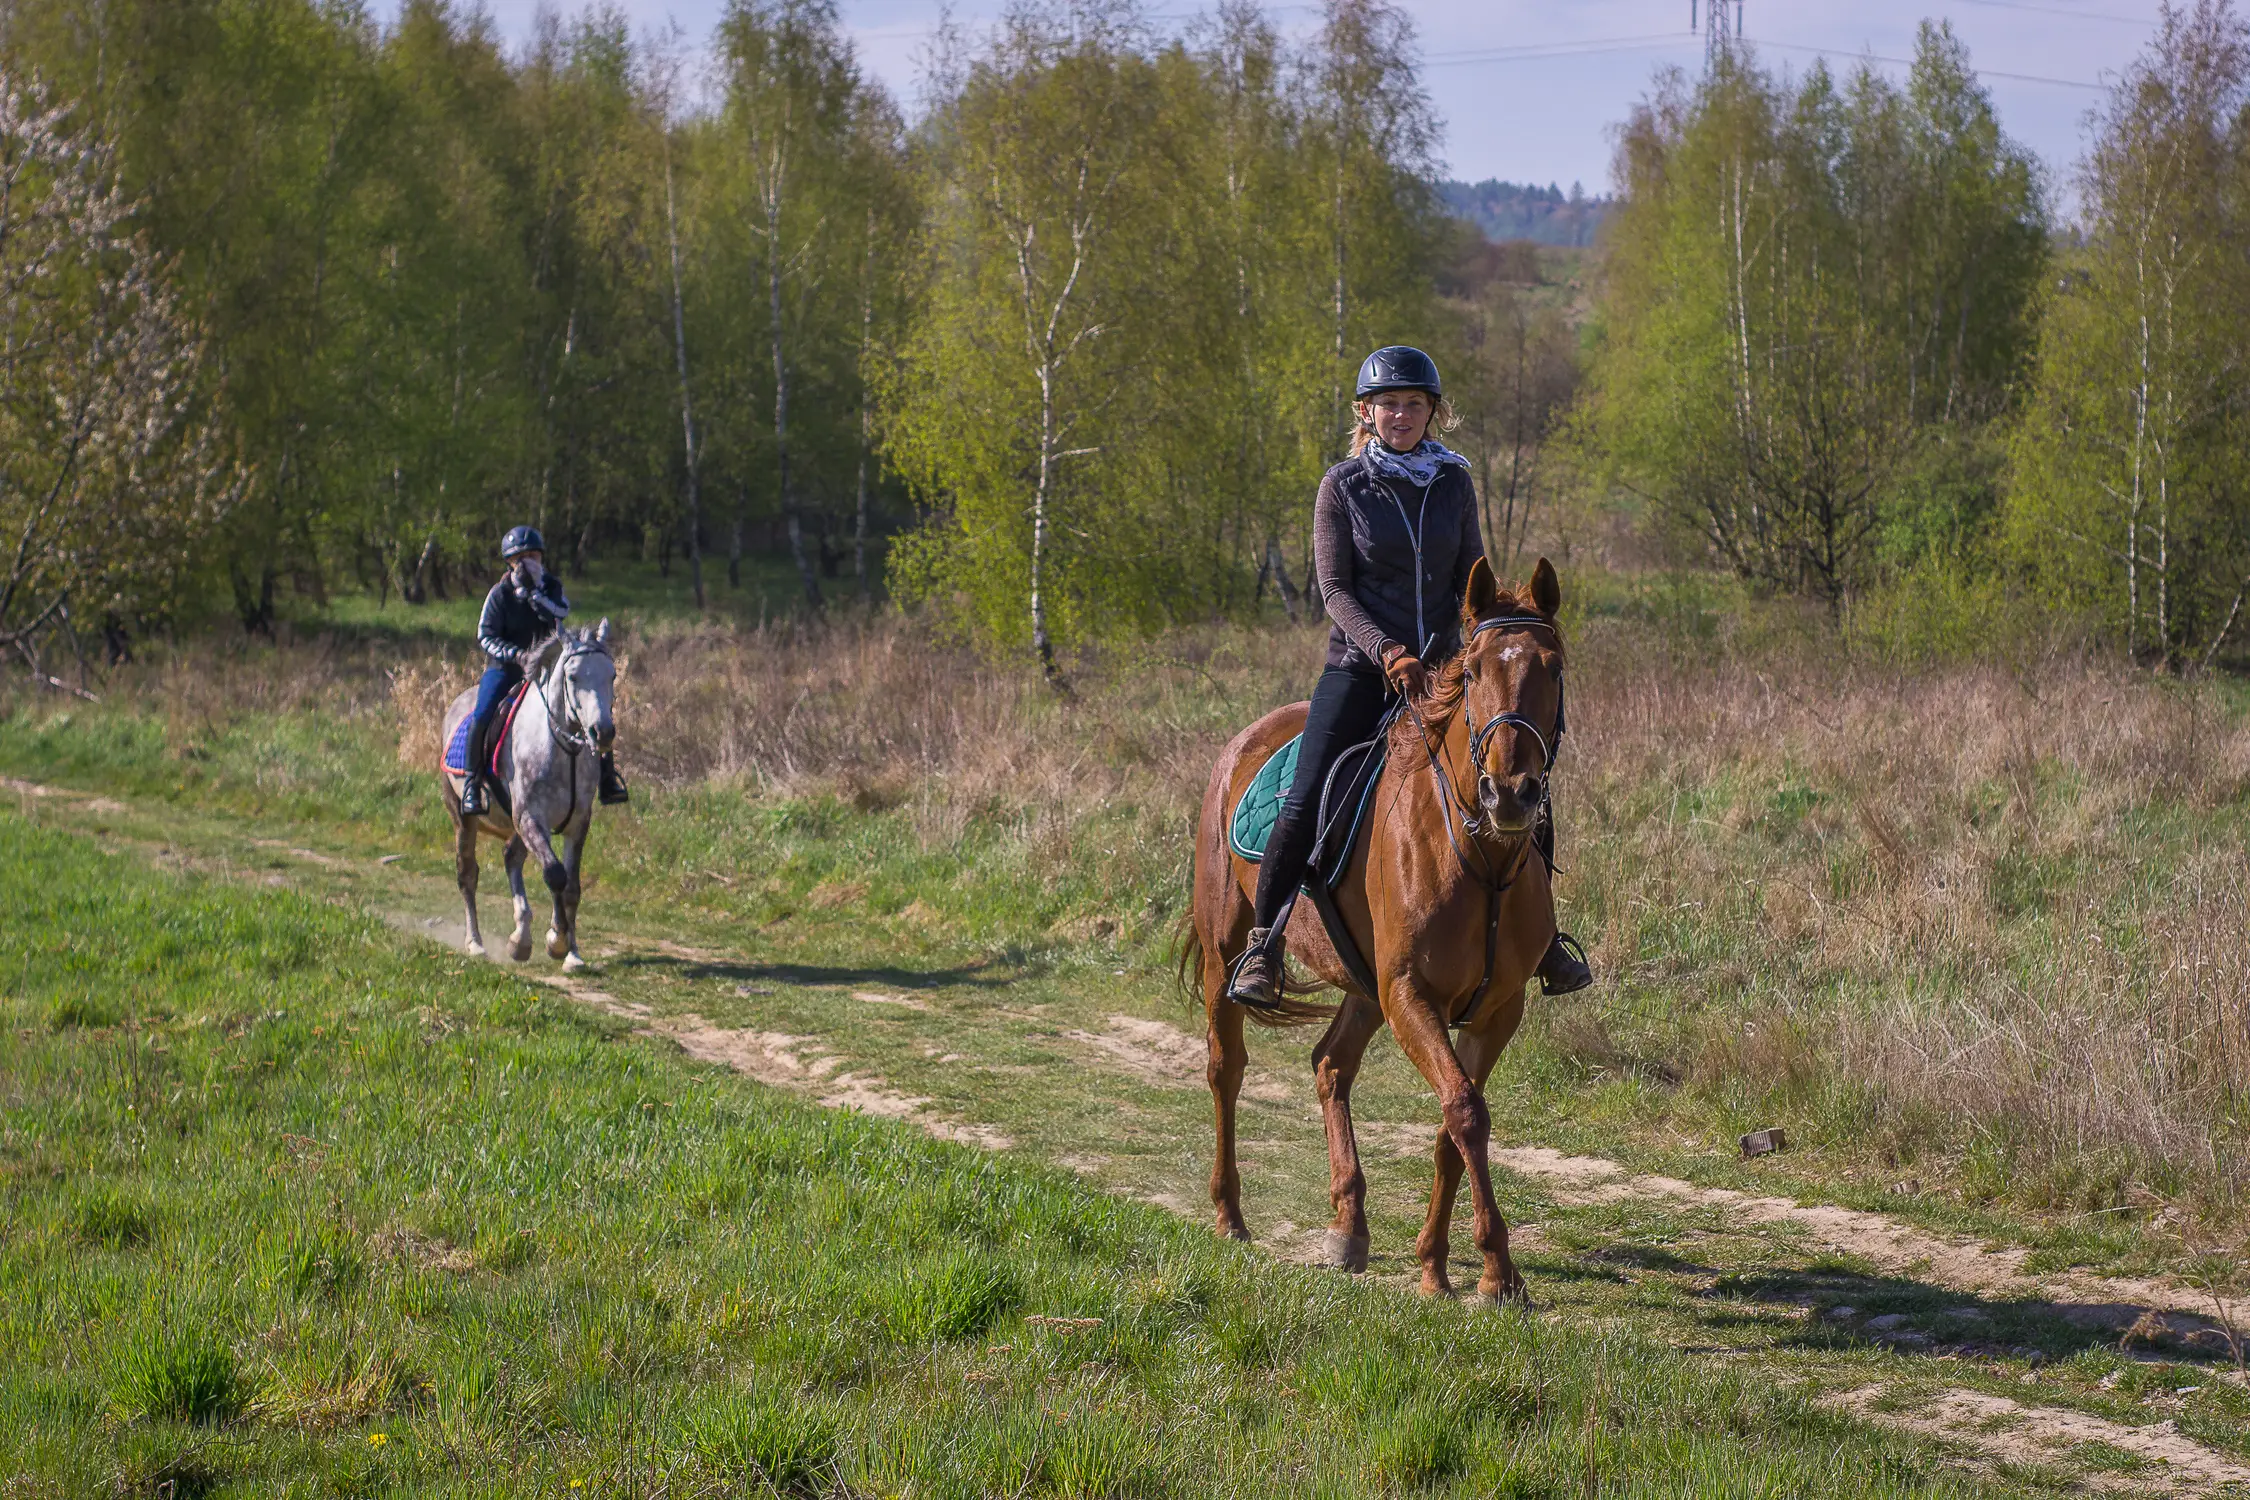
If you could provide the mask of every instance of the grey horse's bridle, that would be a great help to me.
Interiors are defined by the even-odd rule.
[[[552,698],[553,684],[568,684],[567,664],[583,656],[598,655],[614,660],[607,646],[599,641],[580,641],[567,646],[549,666],[542,686],[541,699],[549,720],[551,734],[557,745],[574,759],[593,746],[593,733],[578,715],[574,695],[564,693],[567,710],[559,710]]]

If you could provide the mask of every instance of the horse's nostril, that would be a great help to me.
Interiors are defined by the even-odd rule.
[[[1525,806],[1537,805],[1541,797],[1541,779],[1535,775],[1524,778],[1519,793],[1519,799]]]

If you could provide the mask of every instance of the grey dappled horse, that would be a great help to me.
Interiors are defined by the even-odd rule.
[[[531,907],[523,876],[526,855],[536,856],[555,904],[546,947],[567,971],[584,967],[577,945],[580,870],[597,799],[599,756],[614,740],[613,699],[616,666],[609,649],[610,626],[606,618],[591,632],[562,627],[527,653],[526,674],[531,684],[498,751],[499,781],[506,791],[507,812],[495,797],[484,817],[465,824],[460,809],[460,777],[441,766],[445,801],[456,828],[457,877],[466,910],[466,951],[484,954],[476,906],[478,880],[477,841],[480,834],[507,840],[503,856],[515,901],[509,956],[518,963],[529,959]],[[446,713],[439,745],[449,746],[460,723],[473,709],[475,691],[458,695]]]

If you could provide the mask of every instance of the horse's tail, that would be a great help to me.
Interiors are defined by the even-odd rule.
[[[1201,978],[1206,950],[1196,921],[1191,897],[1176,923],[1171,946],[1176,988],[1181,1001],[1191,1009],[1201,1010],[1206,1002]]]
[[[1172,946],[1175,984],[1181,1001],[1192,1009],[1203,1010],[1207,1002],[1202,979],[1206,952],[1201,932],[1195,921],[1192,898],[1176,924]],[[1268,1028],[1287,1028],[1329,1022],[1338,1010],[1335,1005],[1310,1003],[1298,998],[1326,987],[1316,982],[1291,977],[1285,969],[1281,997],[1275,1008],[1242,1007],[1251,1023]]]

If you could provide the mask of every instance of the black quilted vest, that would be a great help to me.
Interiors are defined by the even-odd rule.
[[[1474,512],[1474,489],[1465,467],[1447,463],[1427,490],[1403,480],[1379,477],[1364,458],[1352,458],[1329,471],[1350,520],[1354,554],[1353,594],[1384,634],[1420,654],[1431,635],[1437,637],[1433,653],[1442,654],[1458,644],[1461,599],[1454,589],[1475,559],[1460,557],[1465,512]],[[1361,665],[1368,659],[1339,627],[1332,627],[1327,657],[1329,665]]]

